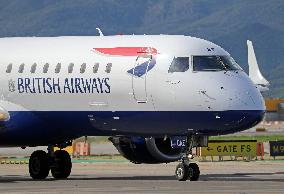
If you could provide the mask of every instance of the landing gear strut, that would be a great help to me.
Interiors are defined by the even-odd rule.
[[[184,153],[181,159],[181,163],[178,164],[176,168],[175,173],[176,178],[180,181],[185,181],[189,179],[191,181],[196,181],[199,179],[200,171],[198,165],[195,163],[190,163],[189,160],[189,155],[193,154],[192,153],[193,144],[194,144],[193,136],[189,136],[187,139],[187,145],[185,148]]]
[[[29,160],[29,170],[30,176],[34,179],[44,179],[48,176],[49,172],[50,170],[52,175],[52,176],[57,179],[64,179],[68,177],[70,175],[72,167],[72,164],[70,156],[65,150],[58,150],[54,152],[53,150],[53,146],[49,146],[48,149],[48,154],[44,151],[40,150],[33,152]]]

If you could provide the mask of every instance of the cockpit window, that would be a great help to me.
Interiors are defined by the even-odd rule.
[[[169,73],[180,72],[184,72],[188,70],[189,68],[189,57],[175,57],[172,62],[168,71]]]
[[[193,71],[225,71],[242,70],[240,66],[236,63],[232,57],[228,56],[193,56]]]

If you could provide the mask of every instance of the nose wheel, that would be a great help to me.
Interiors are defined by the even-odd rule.
[[[190,137],[187,137],[187,145],[183,151],[184,152],[183,155],[181,159],[181,163],[178,164],[175,171],[175,175],[178,181],[184,181],[188,180],[192,181],[196,181],[199,179],[200,171],[198,165],[195,163],[191,163],[190,164],[188,155],[192,155],[193,141],[194,141],[192,136],[188,136]]]
[[[190,180],[191,181],[197,181],[199,178],[200,173],[198,165],[195,163],[185,164],[187,163],[179,163],[176,168],[175,174],[177,179],[177,180],[182,181]]]
[[[54,152],[49,151],[52,149],[48,149],[49,153],[44,152],[46,151],[38,150],[34,152],[33,152],[29,160],[29,170],[30,176],[34,179],[44,179],[48,176],[49,172],[50,170],[52,175],[52,176],[57,179],[65,179],[70,175],[72,167],[72,164],[71,159],[69,153],[64,150],[58,150]]]

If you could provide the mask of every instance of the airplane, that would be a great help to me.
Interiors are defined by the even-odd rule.
[[[72,167],[71,157],[62,149],[72,144],[72,140],[84,136],[109,136],[109,139],[123,156],[132,162],[153,164],[180,161],[175,170],[175,175],[178,181],[198,180],[200,173],[198,165],[189,161],[194,146],[207,146],[209,136],[228,134],[248,129],[258,124],[264,118],[265,108],[263,98],[260,91],[269,85],[261,75],[251,43],[248,42],[250,78],[223,48],[209,41],[193,37],[180,35],[124,35],[104,36],[100,31],[100,36],[70,37],[20,37],[0,38],[0,81],[0,147],[21,147],[48,146],[47,152],[40,149],[32,153],[29,160],[29,174],[34,179],[45,179],[51,173],[55,179],[65,179],[70,175]],[[54,151],[55,145],[61,149]]]

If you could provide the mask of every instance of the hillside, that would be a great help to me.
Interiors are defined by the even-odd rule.
[[[106,35],[121,34],[182,34],[195,36],[210,40],[220,45],[230,52],[245,70],[247,69],[247,62],[246,39],[253,40],[259,63],[264,71],[264,75],[268,77],[272,84],[272,90],[266,95],[284,97],[284,81],[283,77],[284,51],[284,0],[252,0],[248,1],[238,0],[231,1],[223,0],[181,0],[177,1],[167,0],[145,0],[141,1],[121,0],[86,0],[82,1],[74,0],[59,0],[55,1],[45,0],[12,0],[8,1],[4,0],[0,0],[0,37],[13,36],[49,36],[72,35],[97,35],[96,27],[100,27]]]

